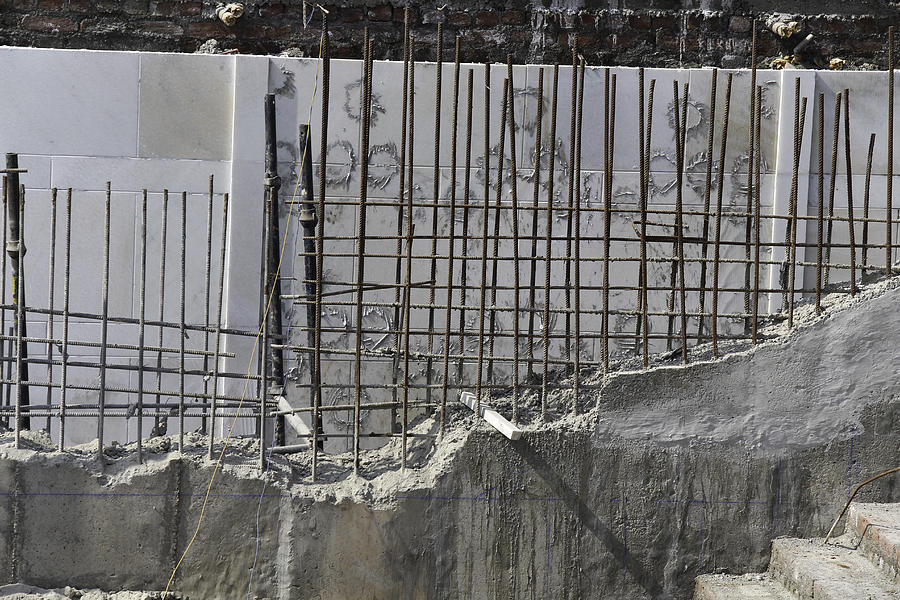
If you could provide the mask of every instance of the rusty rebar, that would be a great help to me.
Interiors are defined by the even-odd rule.
[[[729,73],[727,79],[725,100],[723,112],[723,122],[717,188],[716,218],[714,246],[713,281],[712,310],[711,321],[713,353],[714,357],[718,358],[718,310],[719,276],[720,253],[723,186],[727,145],[728,122],[730,110],[730,101],[733,78],[733,73]]]
[[[844,115],[845,149],[847,186],[847,202],[849,233],[850,253],[850,294],[855,296],[856,290],[856,256],[855,235],[854,212],[852,188],[852,172],[850,142],[850,101],[849,88],[845,88],[844,93],[844,102],[845,106]]]
[[[863,220],[862,235],[861,260],[862,277],[865,277],[867,269],[867,254],[868,246],[869,220],[870,190],[872,166],[873,157],[876,135],[873,131],[870,136],[867,159],[864,193]]]
[[[440,435],[443,436],[445,432],[447,398],[448,394],[452,311],[452,294],[453,288],[455,231],[456,209],[456,175],[458,132],[458,111],[460,64],[460,37],[456,36],[453,90],[451,137],[450,205],[449,210],[449,229],[447,267],[446,300],[444,343],[444,357],[441,406],[440,411]],[[437,203],[438,191],[435,188],[435,199]],[[439,174],[436,168],[435,177],[437,182]],[[432,277],[436,277],[436,272],[432,270]]]
[[[717,69],[713,68],[711,74],[711,88],[710,93],[706,161],[706,171],[704,193],[704,213],[708,213],[710,209],[712,180],[715,124],[717,92]],[[703,218],[701,255],[704,260],[701,264],[700,275],[699,316],[697,331],[697,344],[703,343],[703,316],[705,307],[707,270],[707,264],[705,260],[708,255],[709,215],[705,214]]]
[[[558,99],[559,65],[555,63],[553,71],[550,129],[549,134],[550,146],[548,170],[548,184],[545,231],[545,266],[544,303],[542,321],[542,341],[543,347],[541,393],[541,419],[546,420],[548,393],[549,361],[549,341],[551,301],[552,237],[552,219],[554,200],[556,133]]]

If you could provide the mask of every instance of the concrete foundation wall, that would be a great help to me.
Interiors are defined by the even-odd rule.
[[[334,471],[331,483],[305,484],[309,463],[275,458],[265,485],[252,465],[252,445],[237,445],[215,483],[202,528],[176,579],[176,588],[196,599],[245,595],[257,550],[257,521],[260,525],[253,593],[272,598],[328,600],[362,596],[368,598],[689,598],[698,573],[762,571],[768,562],[769,540],[778,535],[822,536],[856,483],[896,464],[898,383],[894,377],[897,287],[881,286],[856,300],[827,307],[821,319],[803,315],[801,327],[789,335],[719,361],[613,376],[597,397],[587,399],[587,414],[530,428],[515,444],[460,414],[448,436],[406,473],[369,469],[370,480]],[[212,465],[202,457],[202,440],[181,456],[159,450],[140,468],[128,454],[101,468],[93,459],[6,448],[0,449],[0,531],[7,542],[0,550],[3,580],[46,586],[161,588],[194,532]],[[899,501],[896,482],[888,477],[861,493],[862,500]]]

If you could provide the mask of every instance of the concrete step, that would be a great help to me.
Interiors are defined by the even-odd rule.
[[[789,593],[777,582],[773,581],[769,574],[765,573],[737,575],[704,575],[697,578],[694,600],[794,600],[793,596]]]
[[[773,541],[769,573],[800,600],[895,600],[900,597],[900,585],[894,583],[872,562],[856,550],[852,537],[841,537],[824,547],[821,539],[802,539],[780,538]]]
[[[900,504],[855,503],[850,506],[847,518],[847,533],[858,545],[860,551],[877,565],[896,583],[900,582]]]

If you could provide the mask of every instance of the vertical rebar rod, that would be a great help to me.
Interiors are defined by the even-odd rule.
[[[415,112],[414,108],[415,92],[415,39],[410,35],[409,42],[409,78],[408,101],[409,113],[408,117],[407,154],[407,226],[407,248],[406,269],[404,289],[404,340],[403,355],[404,359],[403,380],[403,397],[401,411],[401,465],[405,470],[407,458],[408,412],[409,398],[409,380],[410,376],[409,359],[411,316],[411,282],[412,270],[414,225],[412,221],[413,217],[414,175],[413,167],[414,163],[414,139]]]
[[[210,300],[212,240],[213,207],[214,191],[214,177],[211,173],[209,179],[207,205],[207,224],[206,247],[205,274],[204,296],[205,300],[204,307],[204,324],[208,329],[210,322]],[[204,331],[204,347],[203,369],[204,373],[209,373],[209,331]],[[207,434],[207,414],[204,410],[201,416],[201,432]],[[204,396],[208,396],[209,390],[209,378],[204,376],[203,391]]]
[[[496,322],[498,314],[497,305],[497,296],[500,247],[500,234],[502,203],[502,198],[505,132],[508,115],[508,95],[511,82],[505,77],[499,135],[497,174],[496,201],[494,211],[494,228],[492,240],[491,262],[492,268],[490,290],[490,305],[488,345],[487,378],[489,383],[488,394],[489,399],[493,390],[494,378],[493,370],[494,364],[496,333]],[[513,186],[517,185],[512,181]]]
[[[825,246],[825,261],[824,286],[827,288],[829,281],[830,270],[834,211],[834,206],[837,171],[838,149],[840,126],[840,120],[842,100],[842,93],[837,93],[835,98],[832,151],[831,163],[829,199]]]
[[[142,423],[143,419],[144,371],[145,326],[147,245],[147,190],[143,189],[141,197],[141,227],[140,270],[139,313],[138,348],[138,361],[139,369],[137,375],[137,440],[138,462],[142,464],[142,440],[143,434]]]
[[[50,238],[48,278],[48,306],[52,311],[54,307],[55,277],[56,242],[57,198],[58,189],[54,187],[51,191]],[[46,390],[46,402],[49,407],[52,403],[53,379],[53,343],[48,343],[47,348],[47,377],[49,385]],[[51,311],[47,316],[46,332],[47,339],[54,340],[54,316]],[[49,435],[51,431],[51,422],[52,418],[49,413],[46,419],[46,430]]]
[[[639,180],[638,210],[644,215],[647,197],[644,182],[644,169],[645,109],[645,72],[644,67],[639,67],[638,72],[638,128]],[[646,250],[645,240],[640,236],[640,260],[638,264],[638,281],[636,301],[637,315],[635,322],[634,351],[635,355],[640,354],[641,341],[642,319],[641,320],[643,298],[645,254]]]
[[[480,298],[477,369],[476,382],[476,413],[480,414],[482,394],[483,373],[484,327],[487,278],[487,254],[490,187],[490,102],[491,68],[490,63],[484,63],[484,156],[483,160],[484,190],[484,202],[482,218],[481,261],[481,275]],[[502,185],[502,181],[498,176],[498,185]]]
[[[701,251],[699,305],[698,316],[697,339],[698,344],[702,343],[703,335],[704,318],[706,291],[708,246],[711,197],[714,143],[717,91],[717,69],[713,67],[711,75],[711,85],[709,105],[709,116],[707,120],[709,124],[707,140],[705,185],[704,190],[704,212],[702,230],[702,244]]]
[[[646,123],[646,136],[643,156],[644,158],[642,183],[644,191],[644,200],[641,210],[641,269],[643,278],[641,294],[641,301],[642,345],[643,365],[646,369],[649,364],[649,324],[648,293],[649,283],[648,278],[646,237],[649,199],[650,153],[652,134],[652,118],[656,79],[651,79],[648,92]]]
[[[427,350],[428,356],[426,363],[426,404],[431,405],[432,395],[433,367],[433,351],[435,308],[435,300],[437,285],[437,249],[438,227],[438,209],[440,181],[440,147],[442,86],[443,50],[443,23],[440,22],[437,29],[436,69],[434,121],[433,195],[432,220],[431,255],[429,294]]]
[[[798,225],[797,210],[798,199],[795,191],[793,202],[791,217],[791,237],[790,246],[791,260],[789,277],[790,279],[790,301],[789,326],[793,325],[793,317],[796,288],[796,277],[797,229]],[[800,118],[797,130],[798,135],[797,144],[797,151],[798,157],[797,162],[799,170],[799,160],[804,132],[805,124],[805,117],[807,109],[807,98],[803,97],[801,104],[801,111]]]
[[[398,388],[397,384],[399,375],[402,336],[400,332],[402,319],[406,318],[401,305],[402,275],[402,249],[406,172],[406,156],[407,122],[409,110],[409,76],[410,10],[407,6],[404,12],[403,73],[401,112],[400,150],[399,171],[399,187],[397,209],[397,239],[396,244],[394,313],[393,317],[394,329],[398,331],[394,338],[395,349],[394,353],[392,375],[392,400],[396,406],[398,399]],[[397,410],[394,406],[391,410],[391,429],[394,434],[398,432]]]
[[[611,235],[612,185],[615,127],[616,75],[610,76],[610,70],[606,67],[604,83],[604,104],[606,108],[604,115],[604,154],[605,158],[604,191],[604,221],[603,242],[602,323],[602,346],[601,350],[604,375],[609,371],[609,284],[610,254],[611,248],[610,239]]]
[[[463,196],[464,200],[463,211],[461,249],[459,328],[459,347],[460,358],[458,364],[458,382],[461,387],[464,382],[465,333],[466,329],[465,310],[466,312],[468,238],[471,171],[472,134],[473,116],[474,69],[468,69],[467,78],[467,100],[464,185]]]
[[[685,151],[689,84],[684,83],[683,104],[679,113],[679,98],[677,81],[673,83],[675,110],[676,140],[676,194],[675,217],[675,237],[679,285],[681,354],[684,365],[688,362],[686,305],[683,230],[683,189],[684,157]]]
[[[362,85],[361,119],[362,131],[360,185],[357,230],[358,234],[357,245],[357,268],[356,291],[354,381],[355,392],[353,426],[353,467],[354,475],[359,474],[360,440],[360,425],[362,394],[361,360],[364,305],[363,301],[365,268],[366,224],[369,151],[369,140],[371,91],[370,87],[372,75],[370,39],[367,27],[365,37],[364,77]],[[406,456],[404,443],[403,460],[404,469]]]
[[[816,314],[821,314],[822,266],[822,261],[824,217],[824,93],[819,93],[817,105],[817,132],[818,136],[817,147],[817,165],[818,169],[817,180],[817,244],[815,290],[815,300]]]
[[[894,108],[894,71],[895,67],[894,56],[894,27],[890,25],[888,34],[889,58],[888,114],[887,133],[887,172],[886,193],[885,264],[885,277],[889,279],[892,275],[892,197],[893,164],[894,152],[893,148]]]
[[[844,88],[845,106],[844,115],[845,150],[847,185],[847,202],[850,252],[850,294],[855,296],[856,290],[856,257],[855,234],[854,212],[852,186],[852,174],[850,140],[850,101],[849,88]]]
[[[164,322],[166,272],[168,203],[168,190],[164,188],[163,193],[161,212],[159,289],[158,318],[160,322]],[[161,396],[158,392],[155,398],[156,409],[154,416],[154,424],[153,435],[163,435],[160,426],[160,414]],[[157,351],[157,368],[156,390],[162,389],[162,351]],[[161,348],[163,344],[164,329],[161,324],[158,329],[157,346]]]
[[[574,211],[574,287],[573,291],[574,299],[573,307],[574,311],[574,338],[575,344],[573,378],[573,410],[577,415],[580,396],[581,343],[581,198],[581,167],[583,108],[583,97],[585,62],[582,58],[579,67],[579,73],[575,151],[576,161],[574,166],[575,180]]]
[[[761,136],[761,120],[762,86],[757,86],[756,91],[755,109],[756,113],[754,119],[756,130],[754,138],[756,146],[754,154],[755,158],[753,167],[755,172],[754,185],[755,196],[754,205],[754,252],[753,275],[753,290],[752,343],[756,344],[758,340],[759,318],[760,270],[761,246]]]
[[[556,132],[558,101],[559,65],[555,63],[553,73],[553,84],[551,98],[551,113],[549,137],[548,191],[545,218],[545,266],[544,299],[542,331],[542,343],[543,347],[542,366],[541,401],[541,418],[546,421],[548,394],[550,328],[552,247],[552,216],[554,200],[553,196],[555,177]]]
[[[71,259],[71,210],[72,188],[68,188],[66,193],[65,216],[65,247],[63,301],[63,332],[61,352],[61,369],[59,419],[60,423],[59,440],[59,452],[63,451],[65,447],[65,421],[67,386],[67,376],[69,324],[69,312]],[[5,293],[3,298],[5,303]]]
[[[723,113],[723,122],[717,184],[716,221],[715,225],[712,304],[711,327],[713,350],[714,357],[718,358],[718,307],[720,252],[723,190],[723,185],[727,145],[728,124],[730,109],[730,101],[733,78],[733,73],[729,73],[727,78],[725,98]]]
[[[571,362],[571,280],[572,258],[572,246],[574,207],[574,186],[577,175],[575,171],[577,100],[577,64],[578,55],[577,51],[578,39],[575,35],[572,48],[572,68],[571,91],[569,151],[569,165],[568,198],[566,216],[566,238],[564,290],[565,304],[565,336],[564,340],[566,361]]]
[[[212,383],[212,396],[210,402],[210,421],[208,454],[209,458],[213,459],[213,443],[215,438],[217,405],[219,390],[220,357],[222,334],[221,336],[225,274],[228,223],[229,193],[224,193],[223,202],[221,232],[218,296],[216,314],[215,344],[214,349]]]
[[[867,160],[864,193],[863,220],[861,252],[861,274],[864,279],[867,271],[868,257],[868,246],[870,195],[870,190],[872,166],[873,157],[876,135],[873,131],[870,136]]]
[[[311,478],[315,482],[318,472],[318,453],[323,445],[320,436],[324,431],[321,412],[322,394],[322,359],[321,355],[322,333],[322,283],[324,264],[324,237],[328,143],[327,138],[328,128],[330,89],[330,43],[327,26],[327,14],[323,18],[321,42],[322,68],[321,119],[319,179],[319,189],[316,240],[316,287],[315,310],[315,346],[314,356],[315,388],[313,392],[313,428]],[[396,368],[392,368],[392,375],[396,379]],[[392,389],[396,401],[396,385]],[[399,281],[395,292],[399,295]],[[396,409],[392,407],[391,413],[396,415]],[[397,321],[396,315],[393,322],[395,328]],[[399,246],[397,254],[399,263]],[[228,198],[226,194],[226,210]],[[399,301],[394,303],[399,307]]]
[[[535,130],[535,140],[533,182],[533,197],[531,231],[532,238],[529,289],[529,307],[534,309],[536,300],[537,257],[538,245],[539,202],[542,147],[543,94],[544,88],[544,68],[538,68],[538,75],[536,119]],[[527,375],[529,382],[534,379],[534,326],[536,311],[530,309],[528,319],[528,370]]]
[[[515,136],[516,130],[512,60],[513,55],[509,54],[507,63],[509,84],[508,110],[509,114],[508,119],[510,142],[509,146],[510,150],[511,208],[511,222],[513,238],[512,242],[513,258],[513,281],[514,291],[512,316],[513,326],[513,368],[512,381],[513,403],[513,422],[518,423],[519,397],[519,358],[520,326],[519,322],[520,296],[519,233],[517,186],[517,162]]]
[[[789,201],[789,215],[786,223],[785,238],[785,274],[787,278],[783,287],[789,294],[787,305],[788,313],[788,326],[793,327],[793,313],[795,284],[793,280],[795,260],[795,243],[793,243],[797,212],[798,194],[799,165],[801,150],[801,116],[800,78],[796,76],[794,90],[794,120],[792,177]]]
[[[448,395],[449,377],[452,313],[455,235],[456,203],[456,176],[458,133],[459,78],[460,74],[460,37],[456,36],[453,88],[451,138],[451,147],[450,198],[448,244],[444,347],[444,357],[440,419],[440,435],[443,436],[445,432],[447,399]],[[437,206],[437,190],[435,190],[435,206]],[[440,175],[436,171],[435,178]]]
[[[757,78],[757,23],[754,18],[752,25],[751,58],[750,111],[747,181],[747,188],[745,230],[745,275],[744,312],[745,316],[744,323],[744,329],[745,335],[751,331],[750,315],[751,236],[753,201],[753,169],[755,149],[755,94]]]
[[[7,174],[2,175],[2,200],[3,204],[2,245],[0,252],[5,252],[7,244]],[[4,255],[0,265],[0,304],[6,305],[6,277],[7,273],[6,268],[7,262]],[[6,308],[0,308],[0,333],[6,332]],[[4,406],[8,406],[9,402],[9,388],[8,384],[3,384],[0,390],[3,396]],[[5,416],[0,420],[3,424],[8,426],[8,419]],[[0,348],[5,348],[6,343],[5,340]],[[12,367],[8,362],[7,366]]]
[[[108,328],[109,271],[111,192],[111,182],[106,182],[104,231],[103,267],[102,276],[101,341],[100,354],[98,412],[97,434],[98,440],[98,458],[103,460],[104,422],[106,397],[106,375]]]
[[[179,343],[179,405],[178,409],[179,415],[179,450],[183,453],[185,449],[184,442],[185,426],[184,422],[185,408],[185,355],[186,333],[185,327],[186,323],[186,248],[187,226],[187,194],[184,190],[181,195],[181,251],[180,260],[181,264],[180,275],[180,320]]]

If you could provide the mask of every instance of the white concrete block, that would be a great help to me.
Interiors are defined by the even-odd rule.
[[[147,53],[140,55],[141,68],[138,143],[139,157],[154,157],[218,160],[230,160],[232,139],[234,56],[199,54],[163,54]]]
[[[136,53],[41,49],[0,47],[0,79],[7,82],[16,82],[16,86],[6,85],[0,93],[0,139],[4,140],[7,150],[26,154],[108,156],[135,156],[137,151],[138,93],[140,55]]]
[[[208,191],[210,174],[214,176],[216,192],[227,191],[231,186],[231,174],[228,162],[190,160],[55,156],[52,160],[52,185],[61,189],[71,187],[76,190],[103,191],[110,180],[113,191],[138,191],[144,189],[159,192],[167,188],[172,194],[184,191],[191,193],[203,193]]]

